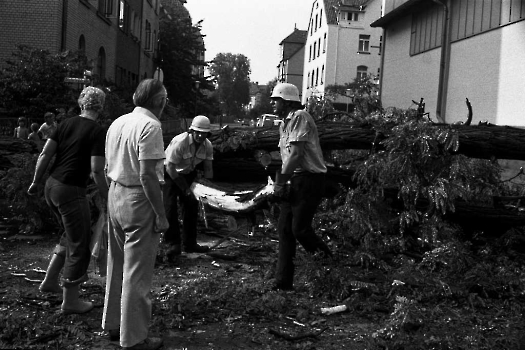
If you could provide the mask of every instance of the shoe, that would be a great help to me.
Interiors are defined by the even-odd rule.
[[[143,341],[131,347],[123,347],[123,349],[134,350],[155,350],[161,348],[163,344],[163,340],[160,338],[150,338],[148,337]]]
[[[109,330],[108,333],[110,341],[114,342],[115,341],[119,341],[120,339],[120,330],[118,329],[111,329],[113,330]]]
[[[294,289],[293,285],[291,284],[287,284],[280,282],[274,281],[272,285],[271,286],[271,290],[275,291],[279,290],[286,291],[293,291]]]
[[[61,308],[61,312],[63,315],[80,314],[86,313],[90,311],[94,308],[94,304],[91,302],[83,302],[80,306],[80,307],[75,309],[67,308]]]
[[[187,247],[187,246],[184,247],[184,251],[187,253],[205,253],[209,251],[211,249],[207,246],[202,246],[198,244],[195,244],[197,245]]]
[[[169,246],[166,251],[166,256],[169,258],[173,258],[173,257],[181,255],[182,250],[181,249],[181,245],[179,244],[173,244]]]

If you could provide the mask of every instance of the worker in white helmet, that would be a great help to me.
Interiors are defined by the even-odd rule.
[[[326,244],[313,230],[312,223],[314,215],[324,193],[326,168],[323,158],[319,140],[317,127],[311,115],[302,108],[299,92],[295,85],[287,83],[281,83],[275,86],[271,96],[271,102],[274,113],[285,120],[280,127],[280,138],[279,145],[282,162],[282,169],[277,172],[274,188],[274,195],[281,198],[280,213],[278,222],[279,250],[277,267],[273,289],[289,290],[293,289],[294,263],[296,248],[296,239],[308,253],[318,253],[331,257],[330,249]]]
[[[209,246],[197,244],[197,237],[198,201],[191,193],[190,186],[196,178],[198,168],[202,167],[203,177],[209,179],[213,178],[213,169],[212,165],[213,155],[213,148],[211,143],[207,138],[210,132],[210,120],[205,116],[199,115],[194,118],[188,131],[175,136],[165,150],[165,168],[167,175],[164,190],[164,203],[170,227],[164,234],[164,242],[169,245],[167,252],[168,259],[181,254],[183,247],[185,252],[205,253],[209,250]],[[178,198],[180,202],[183,217],[182,238],[178,219]]]

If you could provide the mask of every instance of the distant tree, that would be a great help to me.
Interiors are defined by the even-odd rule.
[[[249,76],[251,72],[249,59],[245,56],[241,54],[220,53],[211,61],[210,68],[210,72],[216,83],[218,92],[218,97],[221,104],[221,109],[223,113],[229,116],[239,117],[243,115],[243,106],[249,103],[250,98],[249,93],[250,83]]]
[[[11,59],[6,60],[7,67],[0,72],[0,106],[6,109],[8,115],[13,116],[25,115],[30,118],[41,118],[46,111],[55,111],[58,107],[66,110],[77,103],[78,93],[71,86],[64,82],[64,77],[82,77],[87,66],[86,57],[70,51],[52,55],[48,50],[35,49],[28,46],[18,45]]]
[[[379,100],[378,87],[376,83],[376,78],[370,74],[366,77],[361,79],[356,79],[351,83],[347,83],[340,85],[328,85],[326,88],[326,93],[327,97],[345,96],[351,98],[353,107],[355,108],[353,114],[358,117],[363,117],[377,110],[381,110],[381,101]]]
[[[206,79],[201,78],[193,74],[193,67],[197,65],[205,65],[205,62],[198,60],[198,52],[203,51],[204,47],[201,31],[201,21],[193,26],[188,11],[181,5],[176,6],[167,2],[165,7],[170,16],[163,16],[160,21],[159,49],[160,57],[159,65],[163,69],[165,85],[170,99],[170,104],[176,108],[183,117],[193,117],[198,108],[204,112],[208,110],[206,106],[207,97],[200,92],[203,90],[213,90],[213,85]]]

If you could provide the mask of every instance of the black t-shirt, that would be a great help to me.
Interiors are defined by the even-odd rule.
[[[57,129],[53,132],[50,138],[57,142],[56,159],[50,171],[51,176],[64,184],[86,188],[91,171],[91,156],[105,156],[105,130],[96,122],[90,119],[83,117],[77,116],[68,119],[59,124]]]

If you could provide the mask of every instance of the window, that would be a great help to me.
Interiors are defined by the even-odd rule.
[[[85,43],[85,39],[84,35],[81,35],[79,39],[79,41],[78,50],[80,55],[85,56],[85,48],[86,44]]]
[[[129,6],[127,2],[122,0],[120,0],[119,5],[119,28],[128,34],[129,30]]]
[[[98,54],[97,61],[97,72],[99,76],[99,81],[102,82],[105,80],[106,76],[106,56],[105,51],[103,47],[101,47]]]
[[[327,33],[324,34],[323,45],[323,52],[326,52],[327,44]]]
[[[311,76],[309,71],[307,81],[307,88],[311,87],[310,86],[310,76]]]
[[[359,43],[358,52],[361,53],[368,53],[369,51],[369,49],[370,35],[359,35]]]
[[[317,55],[319,58],[320,54],[321,42],[321,38],[319,38],[318,41],[318,46]]]
[[[346,18],[348,21],[352,21],[356,22],[359,21],[359,12],[350,12],[346,13]]]
[[[316,71],[312,71],[311,80],[311,84],[309,85],[314,86],[315,72]]]
[[[366,66],[361,65],[357,67],[357,71],[356,78],[358,81],[363,80],[365,80],[367,77],[367,71],[368,67]]]
[[[313,58],[314,60],[316,56],[317,46],[317,42],[314,42],[313,47]]]
[[[313,35],[313,19],[311,19],[310,24],[310,35]]]
[[[315,22],[315,31],[317,31],[318,19],[318,15],[316,15]]]
[[[321,28],[322,24],[322,16],[323,12],[321,8],[320,12],[319,21],[319,28]]]
[[[317,67],[316,69],[316,75],[315,84],[317,87],[318,83],[319,74],[319,70]]]
[[[151,27],[151,23],[147,20],[146,19],[145,30],[145,40],[144,49],[147,51],[151,51],[152,48],[150,47],[152,46],[151,39],[151,33],[152,35]]]
[[[114,16],[114,0],[98,0],[98,12],[104,16],[107,17]]]
[[[320,82],[322,86],[324,82],[324,80],[325,66],[323,64],[321,72],[321,78]]]
[[[309,51],[309,61],[311,61],[312,57],[312,47],[310,44]]]

